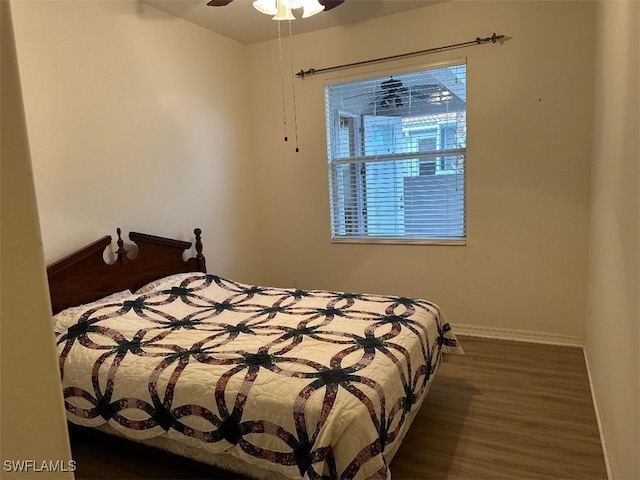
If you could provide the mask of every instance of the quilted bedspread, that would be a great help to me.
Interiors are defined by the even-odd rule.
[[[94,426],[108,423],[124,436],[139,440],[162,435],[214,453],[225,452],[287,478],[389,478],[388,462],[409,425],[410,413],[420,406],[443,353],[461,351],[439,308],[428,301],[403,297],[250,286],[213,275],[192,273],[170,276],[136,294],[122,293],[91,304],[66,310],[55,316],[59,361],[68,420],[81,425]]]

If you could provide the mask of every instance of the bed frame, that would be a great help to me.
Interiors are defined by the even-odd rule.
[[[112,242],[112,236],[106,236],[50,265],[47,270],[52,309],[55,314],[69,307],[84,304],[127,289],[133,291],[154,280],[173,274],[197,271],[206,273],[206,265],[201,238],[201,229],[194,229],[196,256],[185,261],[182,254],[191,247],[193,243],[130,231],[129,239],[138,246],[139,251],[136,259],[130,259],[121,236],[121,229],[117,228],[117,237],[116,261],[112,264],[105,263],[104,251]]]
[[[193,243],[135,232],[129,233],[129,238],[138,248],[138,255],[133,259],[129,257],[119,227],[117,233],[117,248],[114,262],[110,264],[105,261],[105,250],[112,244],[112,236],[106,236],[52,264],[47,269],[52,308],[54,315],[67,308],[95,301],[110,294],[127,290],[134,291],[152,281],[177,273],[199,272],[206,273],[206,265],[199,227],[194,230],[196,255],[184,261],[185,251],[192,247]],[[158,458],[158,450],[163,451],[163,458],[173,459],[183,465],[196,468],[199,473],[206,469],[206,478],[259,478],[267,480],[280,480],[278,474],[226,454],[211,454],[203,450],[195,448],[172,453],[173,449],[161,438],[132,441],[124,438],[107,424],[104,429],[83,427],[69,424],[72,439],[79,445],[96,445],[95,450],[100,453],[107,438],[123,445],[124,450],[134,452],[135,462],[144,462],[146,458]],[[96,437],[96,441],[86,440]],[[410,426],[413,417],[408,420]],[[417,408],[412,415],[417,413]]]

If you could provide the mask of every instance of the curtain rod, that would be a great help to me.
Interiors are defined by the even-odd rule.
[[[475,40],[428,49],[390,56],[373,59],[352,63],[318,69],[299,70],[301,71],[295,74],[302,79],[306,76],[320,73],[324,73],[336,70],[397,59],[413,56],[433,53],[441,51],[464,47],[474,45],[479,45],[491,42],[495,43],[499,41],[502,45],[503,41],[510,38],[503,35],[498,35],[494,32],[492,36],[483,38],[477,37]]]

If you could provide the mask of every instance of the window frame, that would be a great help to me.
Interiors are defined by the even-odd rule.
[[[401,244],[463,246],[467,244],[468,235],[467,194],[467,156],[468,144],[465,136],[465,147],[443,150],[435,152],[415,152],[398,154],[376,155],[375,160],[370,156],[362,155],[361,145],[359,155],[351,157],[344,157],[344,162],[331,150],[336,147],[328,129],[326,129],[327,162],[329,186],[329,205],[330,213],[329,218],[332,243],[349,244]],[[361,234],[337,235],[334,229],[335,224],[333,202],[336,202],[333,186],[334,182],[332,166],[342,163],[352,163],[357,166],[375,161],[398,160],[408,157],[415,159],[421,162],[432,157],[435,162],[444,161],[442,157],[463,156],[462,179],[463,196],[462,201],[463,214],[462,225],[463,235],[458,237],[376,236]],[[349,75],[329,78],[325,82],[323,90],[325,94],[325,111],[326,113],[326,95],[327,87],[348,83],[370,80],[387,76],[407,74],[459,65],[464,65],[468,73],[468,60],[464,57],[437,62],[393,68],[369,70]],[[357,115],[340,110],[332,121],[339,123],[343,116],[356,119],[360,129],[363,123]],[[361,218],[365,214],[358,214],[358,230],[367,229]],[[437,142],[441,142],[441,129],[438,125]],[[325,113],[325,127],[329,126]],[[468,108],[465,108],[465,115],[468,115]],[[363,202],[366,209],[366,198]]]

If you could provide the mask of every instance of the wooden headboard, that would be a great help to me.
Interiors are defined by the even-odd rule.
[[[118,227],[116,261],[112,264],[105,263],[103,256],[105,248],[111,244],[112,236],[106,236],[54,263],[47,268],[48,279],[53,313],[55,314],[68,307],[91,302],[113,293],[125,290],[135,291],[149,282],[171,274],[198,271],[206,273],[205,258],[202,253],[201,229],[194,229],[196,256],[184,261],[183,252],[191,247],[193,243],[130,231],[129,239],[139,247],[138,256],[132,260],[128,258],[121,235],[121,231]]]

